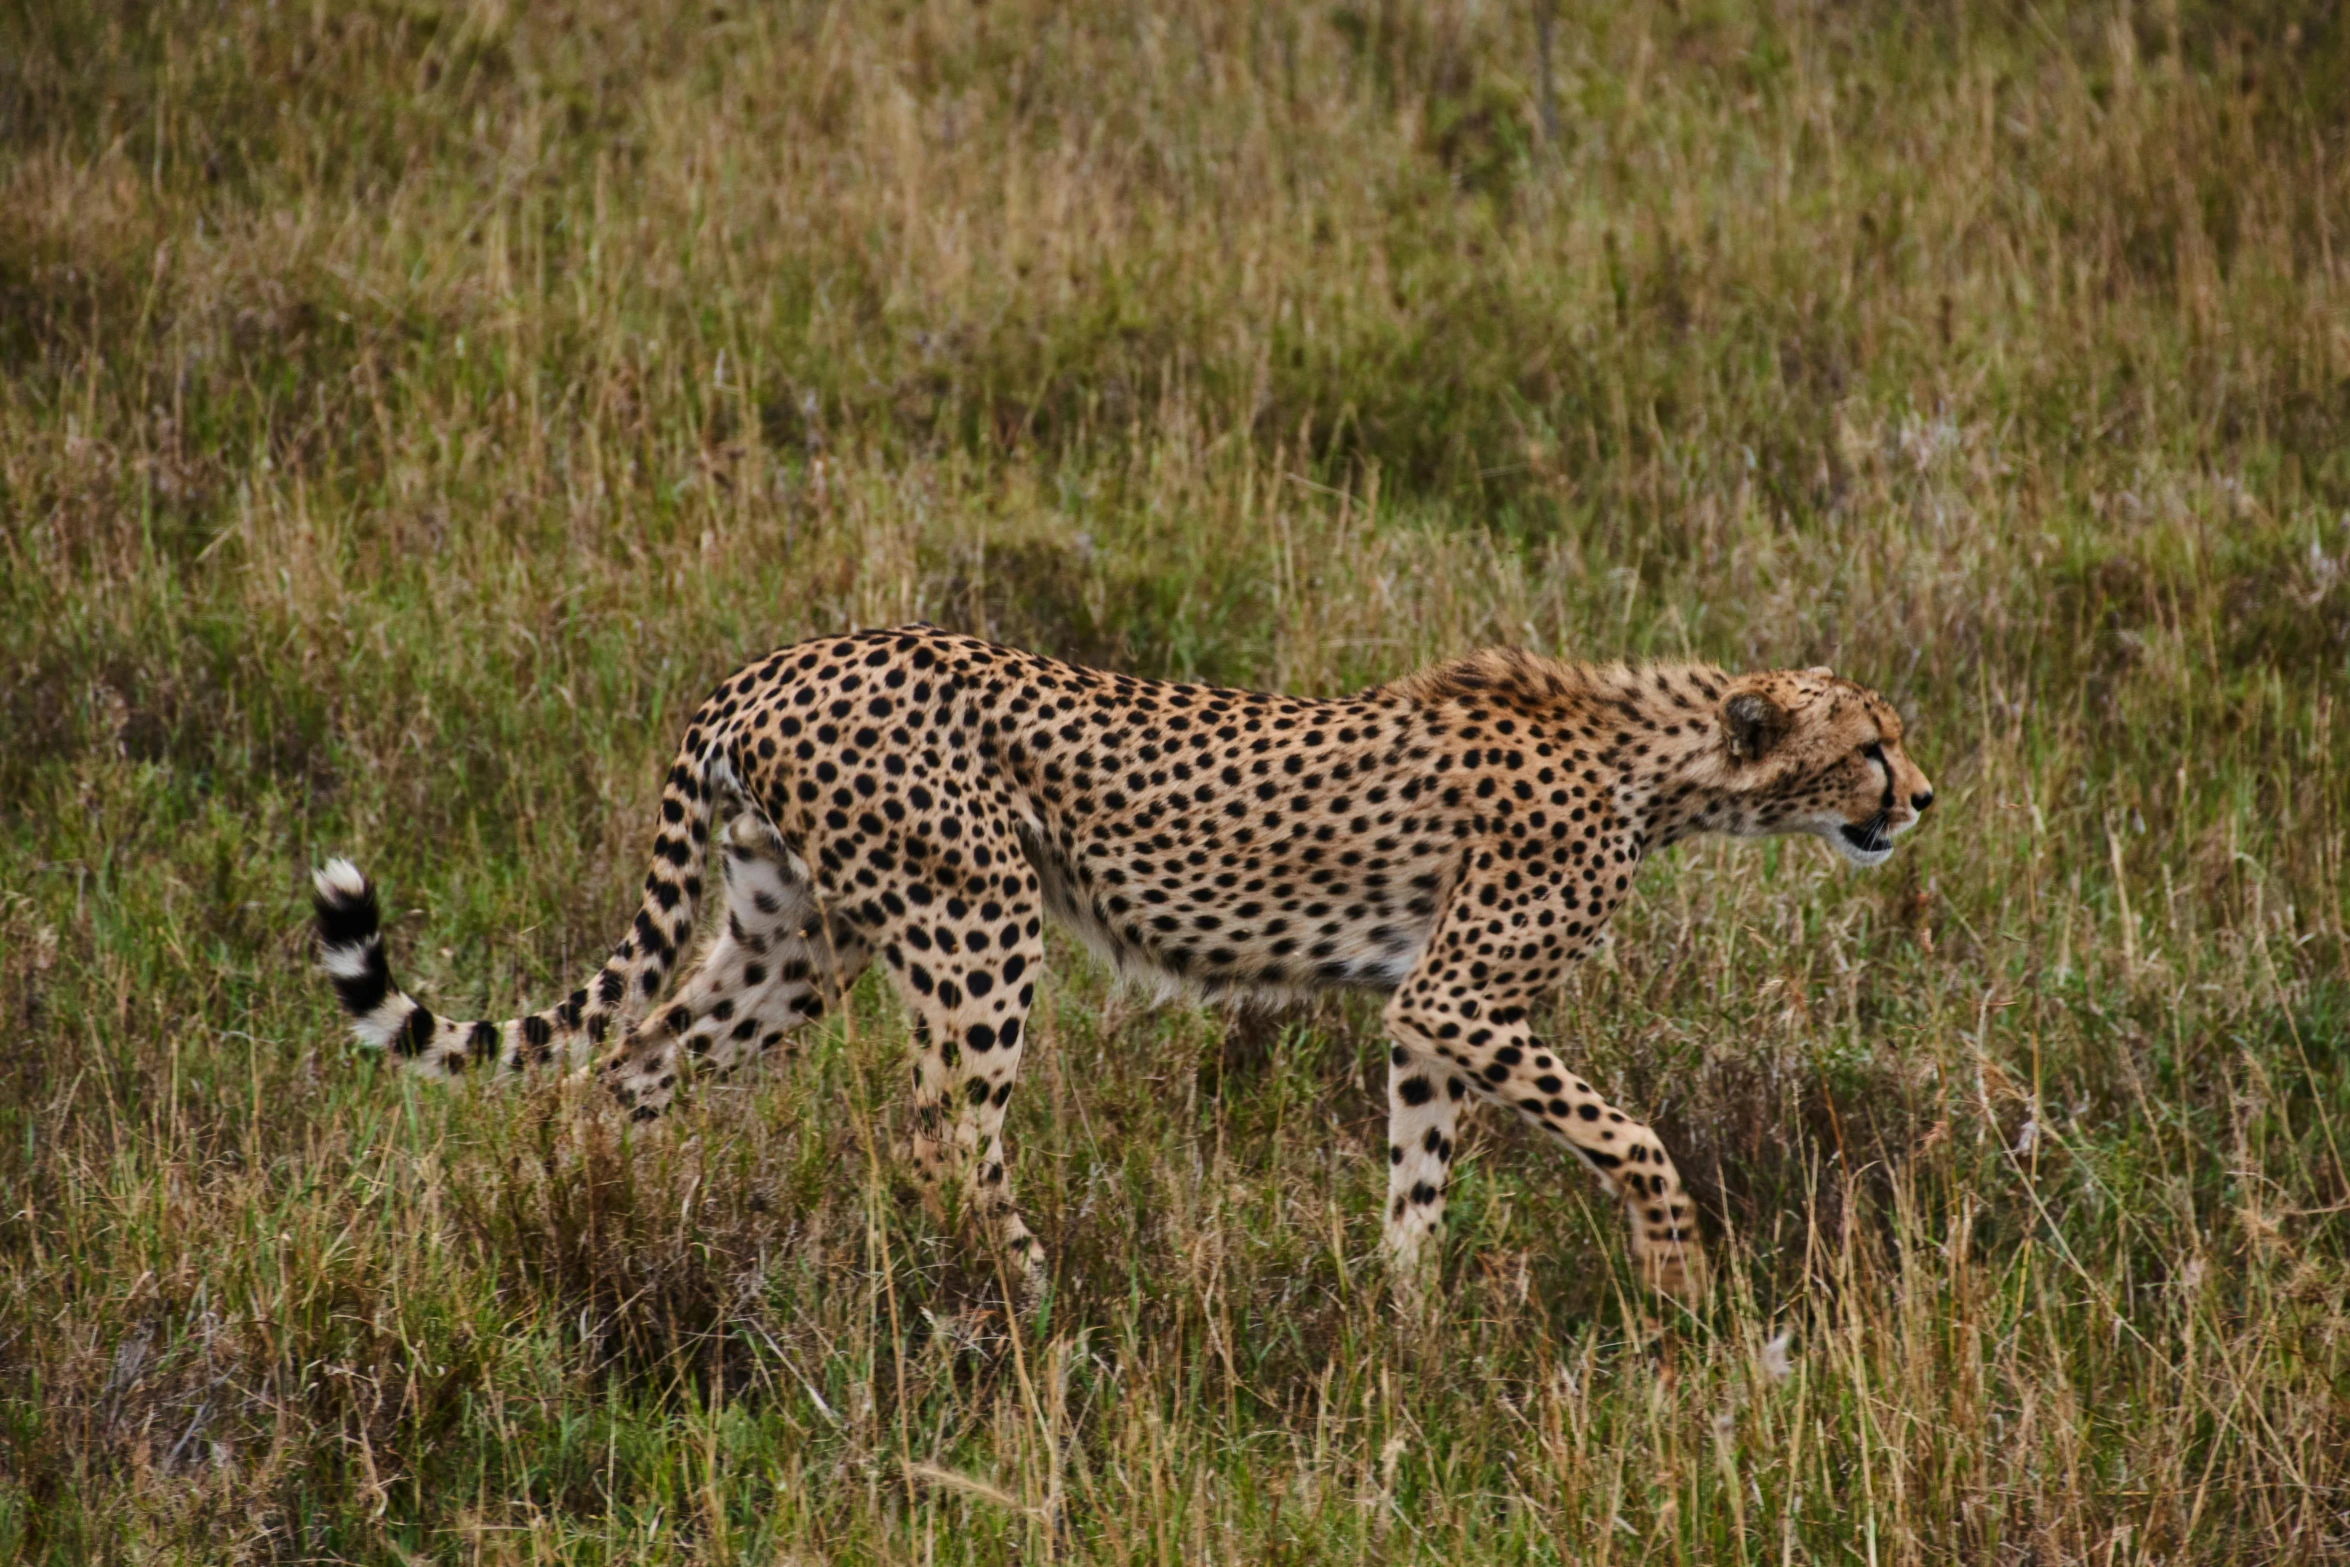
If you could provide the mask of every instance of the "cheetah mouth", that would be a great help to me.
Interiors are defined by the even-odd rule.
[[[1842,825],[1838,831],[1838,847],[1844,851],[1847,857],[1862,865],[1875,865],[1890,855],[1893,844],[1887,814],[1881,811],[1861,823]]]

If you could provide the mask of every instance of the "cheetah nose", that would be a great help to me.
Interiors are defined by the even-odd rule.
[[[1914,810],[1921,814],[1925,812],[1933,803],[1934,795],[1931,790],[1925,790],[1913,794],[1909,800]]]

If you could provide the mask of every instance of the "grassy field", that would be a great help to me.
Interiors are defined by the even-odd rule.
[[[2343,1560],[2350,1542],[2350,28],[2330,7],[2192,0],[2082,8],[1793,0],[805,4],[58,4],[0,10],[0,1558],[38,1562],[2199,1563]],[[566,992],[621,929],[681,716],[734,661],[803,634],[920,617],[1135,671],[1335,694],[1475,645],[1837,667],[1894,697],[1945,803],[1882,872],[1849,873],[1814,843],[1688,846],[1649,868],[1608,952],[1565,989],[1545,1030],[1610,1098],[1655,1119],[1701,1197],[1722,1278],[1702,1312],[1665,1311],[1633,1290],[1612,1209],[1555,1151],[1494,1122],[1469,1134],[1440,1323],[1400,1323],[1375,1264],[1384,1108],[1375,1001],[1256,1016],[1149,1007],[1062,944],[1011,1123],[1018,1181],[1056,1279],[1041,1319],[1008,1321],[974,1252],[923,1218],[890,1166],[906,1020],[870,979],[796,1070],[703,1092],[667,1133],[632,1139],[546,1085],[456,1095],[408,1083],[350,1048],[306,947],[306,867],[349,851],[386,883],[398,967],[426,999],[495,1016]]]

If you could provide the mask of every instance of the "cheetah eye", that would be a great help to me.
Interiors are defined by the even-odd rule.
[[[1860,748],[1860,754],[1865,758],[1889,769],[1881,742],[1871,742]]]

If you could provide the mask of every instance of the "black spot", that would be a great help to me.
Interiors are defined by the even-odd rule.
[[[339,891],[321,891],[313,896],[317,927],[322,944],[329,947],[355,945],[375,935],[379,926],[380,915],[373,887],[368,884],[355,897]]]
[[[349,1014],[355,1017],[367,1017],[380,1007],[391,992],[392,984],[387,962],[380,946],[372,944],[365,949],[365,969],[356,976],[335,976],[332,982],[339,1000]]]
[[[437,1018],[427,1009],[419,1006],[411,1012],[399,1034],[391,1041],[394,1052],[404,1057],[414,1057],[430,1044],[437,1027]]]

